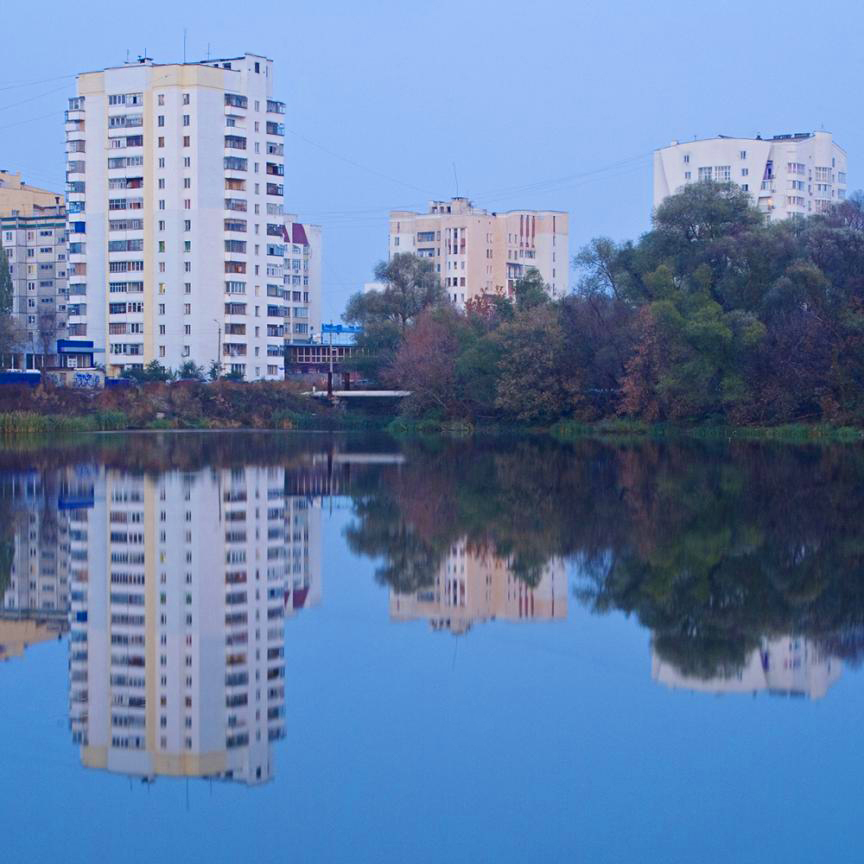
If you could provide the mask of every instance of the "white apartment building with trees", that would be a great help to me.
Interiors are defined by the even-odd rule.
[[[731,182],[750,194],[753,203],[773,221],[825,212],[833,205],[845,199],[847,192],[847,155],[827,131],[777,135],[771,138],[740,138],[723,136],[707,139],[673,143],[654,152],[653,207],[659,206],[663,200],[691,183],[702,181]]]
[[[161,66],[147,57],[120,67],[80,74],[66,118],[70,260],[69,265],[69,333],[75,338],[92,340],[109,376],[155,361],[175,369],[188,360],[208,368],[216,360],[224,373],[232,372],[249,380],[282,378],[286,308],[284,296],[284,103],[273,99],[273,63],[264,57],[247,53],[241,57]]]

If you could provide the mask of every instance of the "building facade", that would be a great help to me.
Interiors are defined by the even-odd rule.
[[[322,252],[322,231],[320,226],[301,223],[294,214],[286,214],[284,225],[285,255],[284,269],[285,300],[287,313],[285,321],[285,339],[287,343],[298,342],[309,342],[321,333]]]
[[[273,99],[273,63],[265,57],[249,54],[240,57],[162,66],[147,58],[123,66],[79,75],[66,118],[68,187],[69,273],[69,336],[92,340],[110,375],[155,361],[175,369],[188,360],[206,368],[217,362],[222,370],[251,380],[282,378],[286,308],[284,297],[284,104]]]
[[[653,203],[655,209],[666,198],[692,183],[700,181],[733,182],[749,194],[755,206],[773,221],[825,212],[833,205],[845,199],[847,191],[847,154],[833,139],[831,133],[819,132],[778,135],[768,139],[723,137],[675,143],[654,152]]]
[[[61,365],[57,342],[66,338],[67,296],[67,239],[65,202],[63,195],[34,187],[22,181],[21,175],[0,171],[0,242],[7,256],[13,290],[13,315],[21,327],[22,342],[16,354],[0,364],[29,369]]]
[[[410,253],[432,259],[444,289],[457,306],[462,307],[467,301],[485,294],[512,296],[515,282],[533,267],[539,271],[553,298],[560,298],[568,292],[569,256],[569,226],[567,213],[555,211],[513,211],[497,213],[475,207],[467,198],[457,197],[447,201],[431,201],[428,213],[421,214],[409,211],[391,211],[389,226],[389,254]]]

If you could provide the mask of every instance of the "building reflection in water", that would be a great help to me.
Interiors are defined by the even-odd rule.
[[[753,693],[766,692],[773,695],[822,699],[840,676],[843,662],[823,651],[811,640],[796,636],[783,636],[774,638],[763,638],[761,646],[750,655],[745,665],[730,675],[707,678],[686,675],[664,660],[652,648],[652,676],[654,680],[671,688],[710,693]]]
[[[70,511],[70,726],[85,766],[151,779],[159,775],[210,777],[255,784],[268,781],[275,774],[272,742],[284,736],[285,675],[283,626],[285,615],[320,600],[320,551],[310,552],[310,539],[320,547],[320,510],[312,500],[286,499],[283,468],[242,467],[149,477],[108,471],[97,479],[91,504]]]
[[[515,574],[509,560],[485,550],[473,549],[462,540],[451,547],[432,584],[411,593],[390,592],[390,617],[394,620],[427,619],[434,630],[448,630],[456,635],[467,632],[475,622],[497,620],[521,621],[528,619],[567,619],[568,582],[562,559],[554,559],[542,567],[537,578],[529,581]]]
[[[36,474],[18,476],[12,479],[10,493],[14,506],[9,514],[11,529],[8,541],[10,554],[8,580],[0,596],[2,615],[0,619],[0,661],[22,656],[29,645],[59,639],[68,629],[67,615],[69,604],[69,564],[68,521],[64,508],[67,493],[75,486],[75,473],[68,470],[61,475],[50,475],[46,478]]]

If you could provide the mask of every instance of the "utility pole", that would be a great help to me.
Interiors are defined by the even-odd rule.
[[[333,331],[331,327],[330,331],[329,356],[328,392],[328,396],[332,398],[333,394]]]

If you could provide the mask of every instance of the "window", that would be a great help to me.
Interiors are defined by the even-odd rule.
[[[186,232],[191,231],[191,220],[184,220],[184,229]]]
[[[683,159],[684,164],[689,164],[690,162],[690,155],[688,154],[684,154]]]
[[[708,181],[712,180],[713,176],[713,171],[712,167],[700,167],[698,170],[698,177],[699,181]]]
[[[165,98],[164,94],[158,94],[157,98],[157,102],[158,106],[164,106],[165,102]]]
[[[747,159],[747,151],[742,149],[739,153],[739,157],[742,161]]]
[[[191,178],[186,177],[188,178],[184,178],[184,188],[189,189],[191,188]]]
[[[165,125],[165,116],[163,115],[158,115],[157,120],[157,126],[160,127],[164,127]]]
[[[745,177],[749,175],[749,169],[747,168],[742,168],[741,171],[741,177]]]
[[[165,140],[164,137],[159,136],[157,140],[157,147],[160,148],[164,148],[165,144]]]
[[[165,168],[165,158],[163,157],[159,157],[158,162],[158,166],[161,170]]]
[[[183,127],[187,127],[191,125],[191,116],[187,114],[183,114]]]
[[[716,182],[729,182],[731,179],[731,166],[725,165],[727,166],[716,166],[714,169],[714,178]]]
[[[165,178],[159,178],[158,181],[158,188],[161,189],[165,189]]]
[[[191,166],[191,157],[187,156],[185,157],[184,158],[184,167],[186,168],[190,168]]]
[[[187,136],[183,136],[183,147],[189,147],[190,145],[190,136],[186,135]]]
[[[184,93],[182,97],[183,104],[186,105],[190,104],[190,94],[188,93]]]

